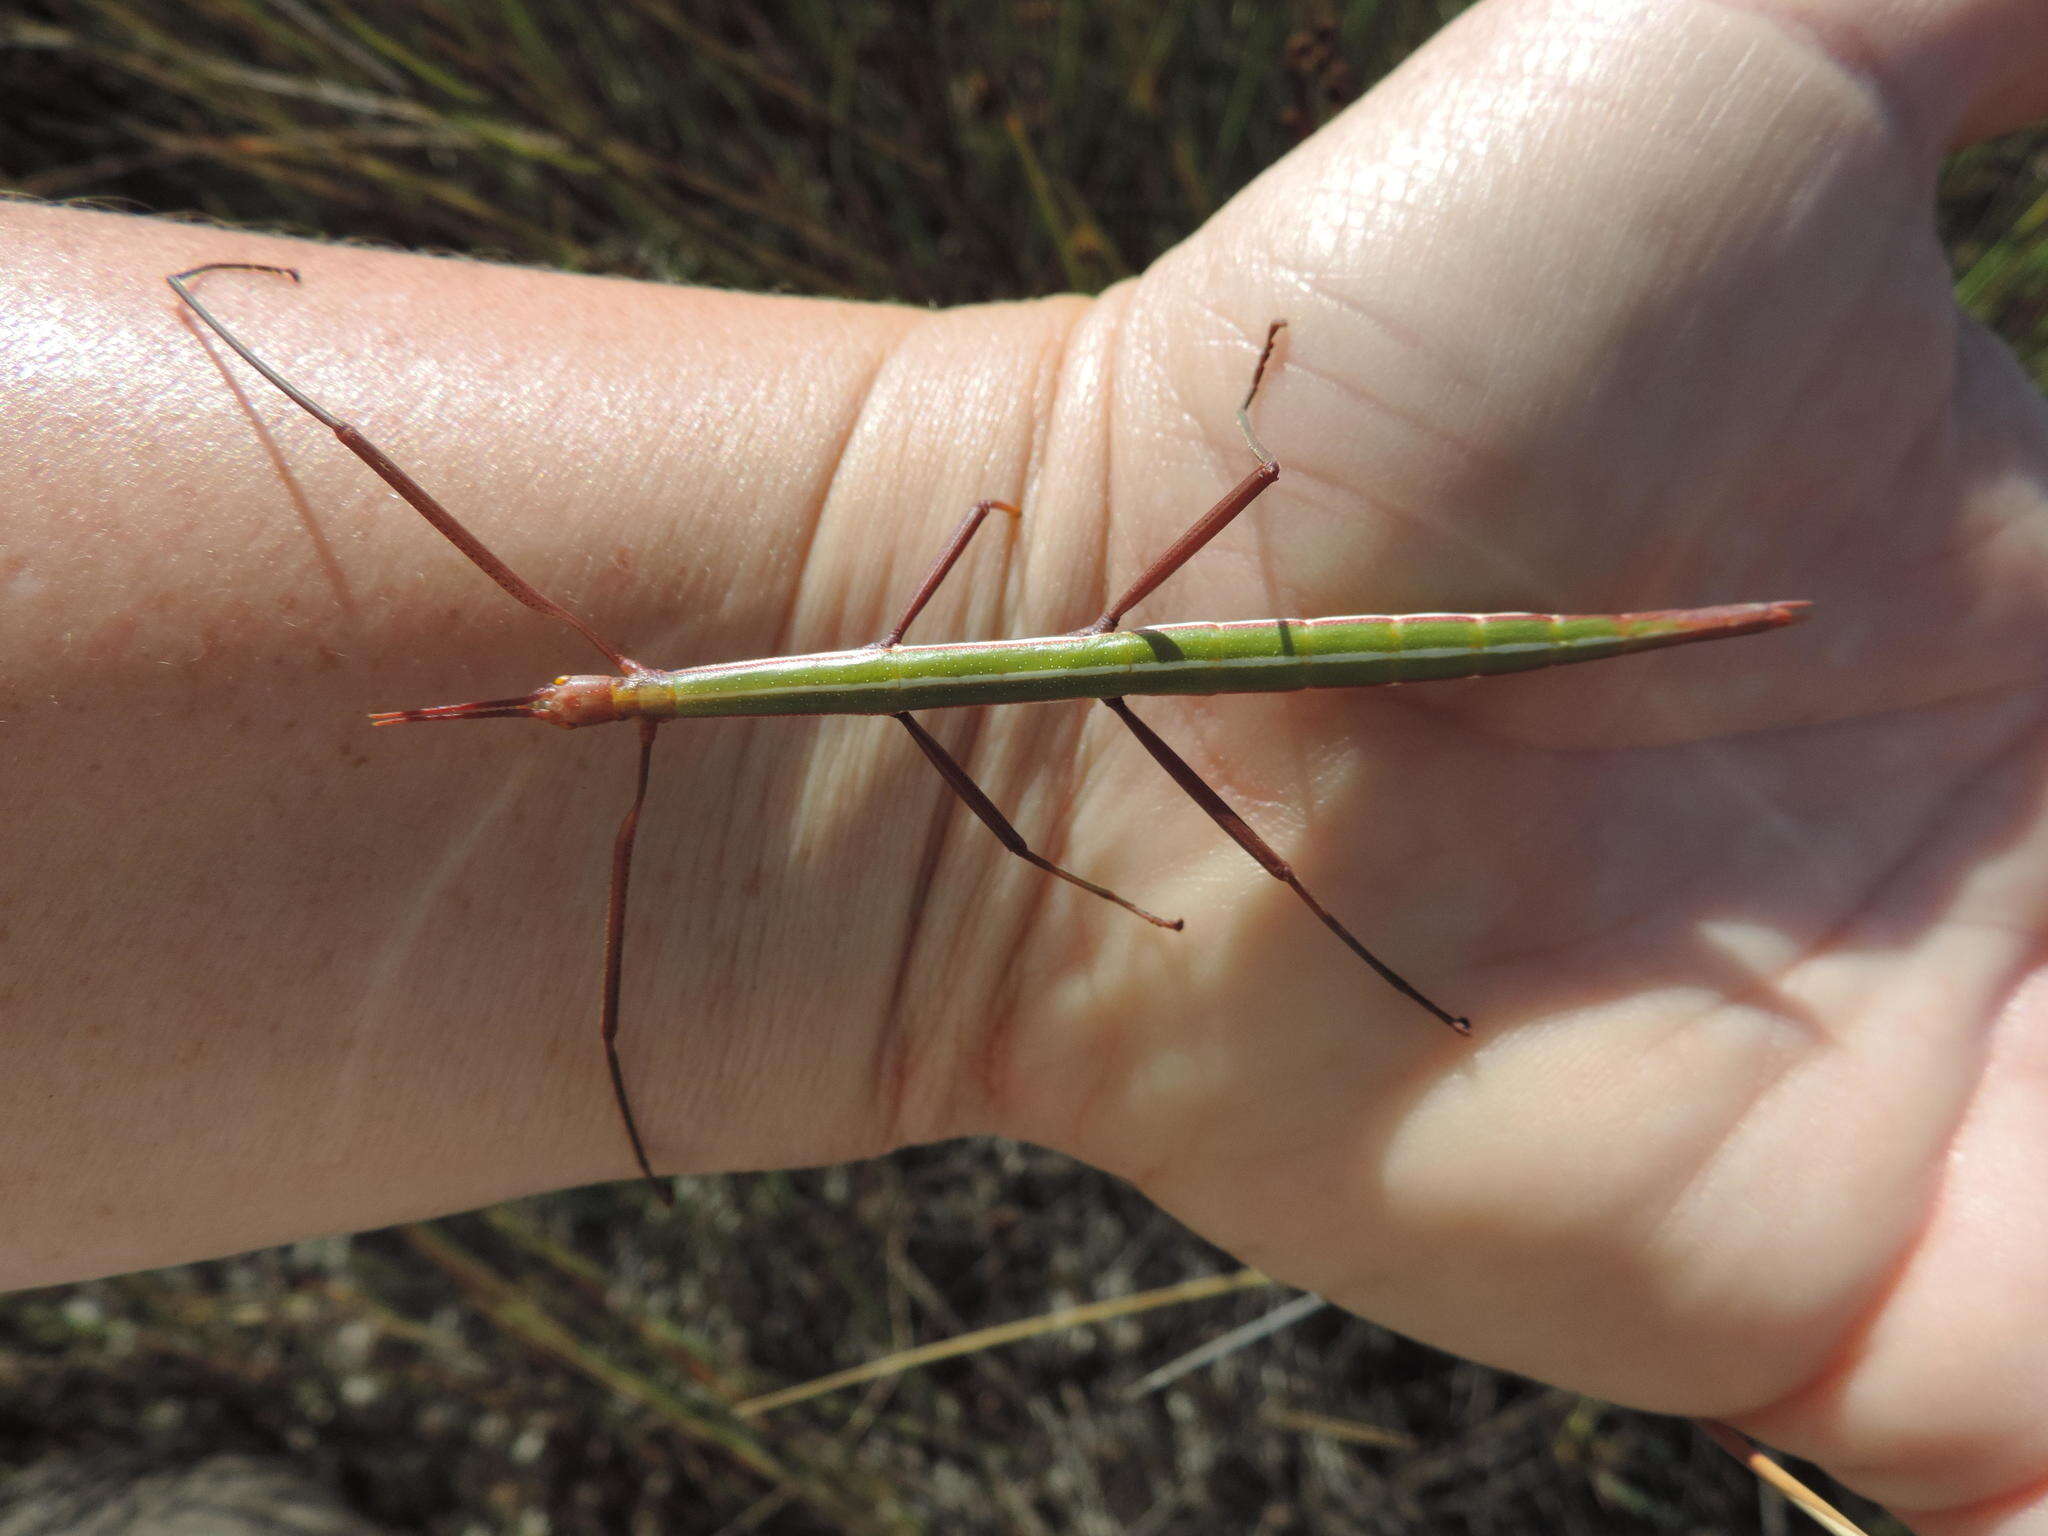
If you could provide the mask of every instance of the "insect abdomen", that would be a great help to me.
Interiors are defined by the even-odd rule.
[[[1168,626],[1132,631],[1154,654],[1130,692],[1201,694],[1426,682],[1535,669],[1770,627],[1790,620],[1777,611],[1794,605],[1752,604],[1725,609],[1679,610],[1624,615],[1428,614]]]
[[[619,684],[621,712],[659,717],[838,713],[879,714],[942,707],[1161,694],[1215,694],[1419,682],[1527,670],[1774,628],[1801,618],[1805,604],[1782,602],[1614,615],[1438,614],[1161,625],[1099,634],[837,652],[651,674]]]

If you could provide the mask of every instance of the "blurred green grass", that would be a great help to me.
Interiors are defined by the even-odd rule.
[[[937,303],[1105,285],[1163,249],[1461,6],[1457,4],[1252,5],[792,3],[773,10],[638,0],[588,7],[506,0],[381,3],[101,0],[46,8],[12,23],[9,175],[15,187],[47,197],[108,196],[293,232],[330,233],[632,276]]]
[[[931,1337],[1232,1266],[1116,1181],[1042,1151],[974,1143],[822,1172],[689,1181],[674,1213],[630,1187],[579,1192],[449,1221],[0,1300],[0,1474],[51,1453],[126,1446],[167,1462],[225,1448],[292,1455],[393,1528],[439,1532],[1741,1531],[1786,1529],[1785,1511],[1682,1424],[1621,1411],[1466,1364],[1328,1311],[1154,1397],[1127,1404],[1118,1389],[1178,1352],[1278,1305],[1283,1293],[1249,1293],[1008,1348],[747,1421],[732,1401]],[[793,1],[777,8],[645,0],[590,6],[527,0],[77,0],[0,14],[0,187],[254,227],[633,276],[940,304],[1100,287],[1146,264],[1463,7],[1448,0],[1342,4]],[[1966,303],[2048,378],[2048,150],[2034,133],[1961,154],[1944,179],[1943,225]],[[1413,1437],[1417,1450],[1361,1449],[1265,1411],[1347,1418]]]

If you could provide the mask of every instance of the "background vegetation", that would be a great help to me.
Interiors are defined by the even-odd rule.
[[[1143,1399],[1125,1390],[1158,1363],[1280,1306],[1290,1293],[1255,1289],[992,1351],[768,1414],[740,1417],[735,1401],[921,1340],[1234,1267],[1113,1180],[1040,1151],[972,1143],[831,1171],[688,1181],[673,1213],[630,1186],[579,1192],[447,1221],[0,1300],[0,1476],[61,1453],[165,1464],[224,1449],[283,1455],[319,1471],[359,1510],[401,1531],[550,1532],[1778,1531],[1794,1517],[1681,1423],[1634,1414],[1459,1362],[1327,1309]],[[774,7],[686,0],[79,0],[0,12],[0,188],[261,228],[654,278],[940,303],[1098,287],[1143,266],[1462,8],[1451,0],[1278,4],[796,0]],[[2008,336],[2041,378],[2048,351],[2048,158],[2037,135],[1970,151],[1950,169],[1943,213],[1965,301]]]

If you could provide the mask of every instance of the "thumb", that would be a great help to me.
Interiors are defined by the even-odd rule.
[[[2035,0],[1744,0],[1740,7],[1800,34],[1845,70],[1870,80],[1891,107],[1904,115],[1908,130],[1928,133],[1941,147],[1951,149],[2014,129],[2048,114],[2048,7]]]

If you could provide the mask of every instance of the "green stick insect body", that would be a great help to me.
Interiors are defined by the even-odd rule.
[[[1157,695],[1214,695],[1411,683],[1525,671],[1778,627],[1793,617],[1785,603],[1752,603],[1712,608],[1588,616],[1525,613],[1397,615],[1170,624],[1095,634],[837,651],[609,677],[575,677],[539,690],[519,712],[571,727],[630,718],[671,719],[819,714],[892,715],[915,709]],[[403,718],[440,718],[429,711],[411,711]]]
[[[1285,322],[1271,325],[1237,419],[1257,464],[1085,629],[1062,636],[938,645],[903,645],[902,638],[991,511],[1020,511],[993,499],[973,506],[887,636],[861,649],[660,671],[639,664],[577,616],[524,581],[363,434],[316,403],[251,350],[191,293],[189,280],[215,270],[257,271],[298,279],[296,270],[249,263],[209,263],[166,279],[190,311],[287,398],[318,420],[511,597],[570,628],[605,656],[616,674],[565,676],[524,696],[373,714],[375,724],[525,716],[568,728],[632,719],[641,736],[634,795],[614,841],[599,1023],[614,1100],[636,1164],[667,1200],[673,1195],[654,1175],[634,1113],[617,1047],[624,927],[632,855],[658,724],[680,718],[827,714],[888,715],[899,721],[946,783],[1009,851],[1047,873],[1167,929],[1182,927],[1038,855],[913,712],[930,708],[1090,699],[1102,701],[1181,788],[1268,873],[1289,886],[1322,923],[1381,978],[1444,1024],[1466,1033],[1470,1022],[1441,1008],[1378,958],[1309,892],[1290,867],[1125,701],[1135,695],[1251,693],[1433,681],[1527,670],[1772,629],[1804,617],[1803,602],[1771,602],[1607,615],[1424,614],[1168,624],[1123,631],[1120,620],[1271,486],[1281,469],[1253,432],[1248,414]]]

